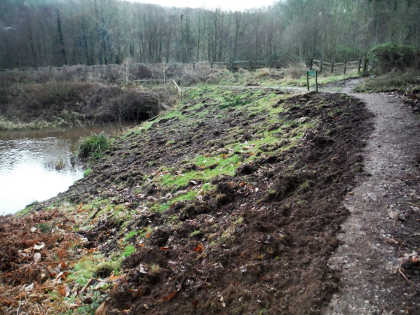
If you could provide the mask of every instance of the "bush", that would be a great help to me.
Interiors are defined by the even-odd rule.
[[[151,118],[159,113],[159,100],[157,96],[151,93],[145,92],[140,92],[133,89],[122,90],[116,87],[114,88],[107,88],[99,89],[94,97],[89,101],[89,109],[87,112],[88,116],[94,118],[96,122],[103,123],[118,121],[121,122],[139,122]]]
[[[85,160],[89,158],[93,158],[97,159],[103,156],[103,152],[107,150],[109,146],[109,139],[102,133],[100,134],[94,135],[84,138],[81,143],[79,147],[79,151],[78,155],[80,159]]]
[[[298,79],[302,77],[302,76],[306,74],[307,68],[305,64],[303,63],[297,63],[295,64],[289,65],[285,70],[284,72],[286,77],[292,79]]]
[[[372,49],[369,54],[371,62],[374,69],[377,73],[387,73],[393,70],[404,70],[408,68],[419,68],[420,52],[412,46],[403,45],[399,45],[392,43],[387,43],[376,46]]]

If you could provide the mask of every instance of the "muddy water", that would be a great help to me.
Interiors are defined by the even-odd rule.
[[[83,166],[71,158],[81,137],[87,136],[93,133],[103,131],[108,134],[117,134],[122,128],[113,126],[82,128],[58,131],[4,132],[0,132],[0,215],[11,214],[23,209],[27,205],[33,202],[46,200],[64,191],[77,180],[83,177]]]

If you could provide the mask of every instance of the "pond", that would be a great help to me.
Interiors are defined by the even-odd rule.
[[[53,197],[59,193],[67,190],[74,182],[83,177],[84,170],[82,165],[74,159],[73,155],[77,148],[80,138],[99,132],[114,135],[122,131],[122,126],[102,126],[104,127],[81,128],[62,130],[15,132],[6,132],[0,131],[0,215],[12,214],[24,208],[29,204],[36,201],[43,201]]]

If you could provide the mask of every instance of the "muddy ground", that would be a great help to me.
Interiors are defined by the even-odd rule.
[[[131,131],[113,142],[111,149],[93,165],[91,173],[64,193],[37,208],[40,214],[54,210],[74,219],[72,231],[66,228],[41,233],[69,233],[76,238],[72,247],[65,247],[69,263],[58,271],[67,276],[60,280],[61,290],[45,285],[57,279],[57,274],[22,282],[24,267],[47,263],[42,259],[35,262],[31,260],[13,261],[14,252],[1,261],[1,280],[8,293],[0,294],[0,308],[5,314],[20,307],[30,313],[46,307],[50,310],[58,305],[70,312],[106,314],[210,314],[215,313],[238,314],[318,314],[340,286],[338,273],[328,267],[328,261],[339,244],[337,233],[349,213],[343,205],[344,196],[356,185],[355,176],[363,176],[363,159],[361,154],[366,139],[372,130],[371,115],[361,101],[342,94],[307,94],[289,97],[278,91],[257,90],[247,93],[193,88],[176,109]],[[7,247],[32,253],[41,240],[26,243],[13,237],[16,222],[27,218],[2,217],[0,242],[7,242]],[[29,292],[18,300],[9,294],[16,288]],[[21,303],[42,290],[41,297],[30,304]],[[58,240],[56,246],[51,245],[45,257],[63,247]],[[81,265],[93,272],[81,275]],[[33,238],[32,234],[23,234],[22,239]],[[34,282],[35,289],[23,289]],[[92,265],[82,265],[88,260]]]
[[[345,197],[345,205],[352,215],[343,225],[343,232],[339,237],[343,243],[330,260],[331,267],[340,271],[342,281],[340,291],[332,300],[325,314],[418,314],[420,310],[420,265],[419,261],[420,243],[419,231],[420,227],[420,149],[418,138],[420,131],[420,120],[418,114],[418,102],[414,97],[409,100],[406,96],[393,93],[374,93],[370,94],[353,94],[365,102],[369,110],[375,114],[375,130],[371,135],[364,153],[365,169],[369,176],[359,178],[357,187]]]

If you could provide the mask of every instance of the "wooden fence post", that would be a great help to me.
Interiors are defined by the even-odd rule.
[[[320,63],[320,73],[324,72],[323,71],[323,58],[321,58]]]
[[[361,70],[362,60],[363,59],[359,58],[358,69],[358,74],[360,74]]]
[[[310,91],[309,78],[309,71],[307,71],[307,87],[308,91]]]
[[[347,61],[345,58],[344,65],[344,76],[346,74],[347,68]]]
[[[363,70],[363,75],[366,75],[367,74],[368,66],[368,59],[365,55],[364,59]]]
[[[331,73],[334,73],[335,60],[333,58],[333,61],[331,63]]]
[[[176,88],[178,93],[178,95],[182,101],[182,99],[183,95],[182,90],[176,82],[175,80],[172,80],[172,82]]]
[[[318,87],[318,71],[315,70],[315,74],[316,88],[316,92],[317,94],[319,90]]]

